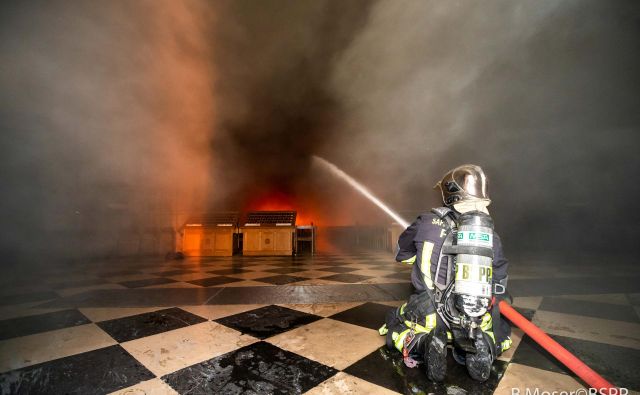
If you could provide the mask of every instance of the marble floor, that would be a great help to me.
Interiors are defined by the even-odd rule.
[[[513,331],[514,346],[495,362],[490,379],[482,385],[470,379],[464,368],[449,360],[447,380],[441,384],[430,383],[421,367],[407,369],[398,353],[387,350],[376,329],[383,323],[386,312],[406,299],[411,292],[409,268],[393,262],[390,253],[365,253],[306,257],[246,257],[191,259],[171,261],[148,259],[107,261],[52,267],[34,274],[25,271],[0,279],[0,394],[281,394],[298,393],[321,394],[422,394],[511,394],[513,388],[545,391],[581,389],[586,385],[515,327]],[[640,391],[640,275],[637,268],[618,259],[603,266],[600,260],[561,263],[551,261],[511,260],[509,287],[517,309],[615,385]]]

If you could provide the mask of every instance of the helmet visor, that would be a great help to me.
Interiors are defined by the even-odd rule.
[[[460,186],[471,199],[475,198],[476,199],[489,200],[488,187],[488,179],[480,167],[473,165],[463,165],[453,170],[452,177],[456,184]]]

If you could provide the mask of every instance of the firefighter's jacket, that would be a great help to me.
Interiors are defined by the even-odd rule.
[[[440,253],[447,237],[451,238],[451,229],[446,218],[435,213],[431,212],[420,215],[399,237],[397,253],[395,259],[400,262],[414,265],[411,276],[412,283],[418,293],[428,290],[433,290],[435,285],[443,289],[454,277],[453,268],[450,264],[451,257]],[[493,283],[498,282],[507,276],[508,262],[504,256],[500,237],[494,231],[493,246],[494,257],[493,262]],[[457,214],[450,210],[443,209],[442,212],[448,211],[450,217]]]
[[[387,335],[387,344],[389,348],[395,348],[401,351],[405,348],[411,351],[421,338],[438,325],[443,325],[434,305],[436,287],[441,291],[456,277],[451,263],[452,257],[441,253],[443,245],[451,243],[453,235],[452,230],[457,214],[453,211],[443,207],[421,215],[399,237],[396,261],[413,264],[412,283],[416,291],[405,304],[387,314],[385,324],[380,330],[380,334]],[[481,330],[490,337],[499,353],[511,347],[510,327],[505,321],[501,320],[499,308],[496,304],[491,310],[482,317]],[[493,283],[501,282],[507,275],[508,262],[504,257],[501,241],[498,235],[494,231],[493,244]],[[405,344],[405,339],[410,330],[417,334],[410,344]]]

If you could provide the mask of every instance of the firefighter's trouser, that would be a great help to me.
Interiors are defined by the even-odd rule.
[[[413,349],[416,344],[420,344],[420,339],[431,332],[436,326],[445,325],[437,314],[429,290],[421,293],[411,295],[410,300],[398,308],[392,310],[387,314],[385,323],[379,330],[380,335],[385,335],[387,347],[403,352],[404,347],[410,347],[409,352],[417,359],[422,359],[422,351]],[[499,310],[496,306],[491,312],[487,312],[482,318],[480,328],[494,344],[498,354],[511,347],[510,326],[500,318]],[[411,334],[415,339],[406,345],[405,338]],[[451,340],[451,333],[447,331],[449,340]]]

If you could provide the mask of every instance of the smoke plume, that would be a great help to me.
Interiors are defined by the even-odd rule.
[[[507,248],[537,251],[562,250],[575,257],[579,251],[636,249],[640,218],[638,212],[630,209],[630,202],[639,196],[640,186],[634,180],[640,171],[640,160],[636,152],[640,119],[638,110],[640,8],[633,2],[566,1],[491,1],[487,2],[392,1],[376,3],[366,26],[337,61],[331,86],[346,108],[340,132],[327,155],[346,166],[396,207],[416,212],[441,203],[431,188],[448,169],[467,162],[482,165],[491,179],[492,209],[499,232],[504,233]]]
[[[340,208],[330,203],[330,195],[326,193],[327,183],[319,183],[318,176],[310,173],[311,156],[325,147],[331,150],[334,135],[340,133],[339,122],[345,114],[340,99],[331,90],[330,84],[335,60],[366,22],[371,1],[338,2],[334,1],[270,2],[235,1],[219,4],[217,9],[223,16],[215,27],[215,67],[220,76],[214,89],[219,97],[217,125],[211,144],[212,151],[223,165],[216,169],[216,175],[223,187],[217,199],[220,206],[238,209],[297,209],[303,222],[338,222]]]
[[[637,249],[640,215],[631,205],[639,194],[638,112],[640,7],[632,1],[348,1],[165,1],[55,2],[4,2],[0,14],[0,120],[2,127],[2,250],[9,259],[103,255],[165,251],[186,216],[207,211],[297,208],[302,222],[326,225],[389,223],[385,216],[336,179],[310,165],[314,154],[335,162],[406,217],[440,204],[432,187],[444,172],[463,162],[483,165],[491,180],[492,212],[509,253],[514,250],[618,253]]]
[[[212,161],[209,143],[215,120],[214,76],[208,30],[215,16],[210,7],[198,2],[150,1],[126,2],[67,2],[16,2],[3,4],[1,27],[1,105],[3,161],[2,250],[34,260],[42,257],[102,256],[115,253],[138,252],[141,243],[147,243],[147,252],[156,252],[159,237],[172,237],[171,233],[161,231],[172,224],[172,214],[203,206],[212,181],[210,168]]]

